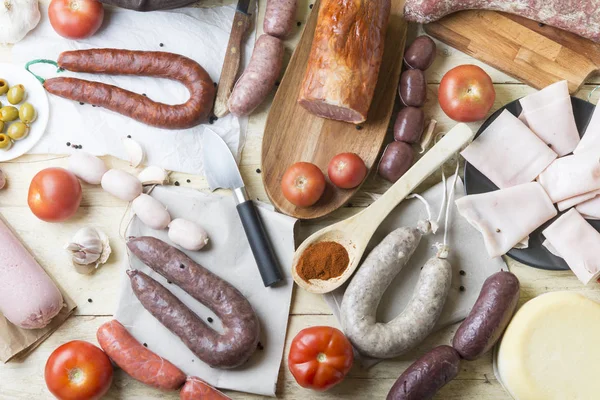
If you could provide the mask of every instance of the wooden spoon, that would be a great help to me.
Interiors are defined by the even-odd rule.
[[[374,232],[391,211],[403,200],[422,182],[465,145],[473,139],[475,133],[465,124],[459,123],[452,129],[420,159],[391,187],[376,201],[363,211],[345,220],[329,226],[315,233],[305,240],[295,252],[293,262],[292,275],[296,283],[305,290],[314,293],[327,293],[341,286],[355,271]],[[299,257],[310,245],[324,241],[336,241],[345,247],[349,256],[349,265],[340,276],[326,280],[312,279],[308,282],[304,280],[298,275],[297,269]]]

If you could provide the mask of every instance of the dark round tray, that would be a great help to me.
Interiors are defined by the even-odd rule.
[[[516,260],[532,267],[548,270],[568,270],[569,268],[563,259],[555,256],[546,249],[542,244],[544,238],[541,232],[563,213],[559,213],[557,217],[547,222],[539,228],[530,234],[529,245],[528,249],[512,249],[506,254]],[[474,167],[467,162],[464,170],[465,190],[467,194],[478,194],[498,190],[498,187]],[[582,136],[592,116],[595,106],[591,103],[575,97],[571,97],[574,115],[579,134]],[[495,111],[481,126],[476,135],[477,138],[497,116],[505,109],[512,113],[513,115],[518,116],[522,109],[518,100],[516,100]],[[592,226],[600,232],[600,221],[589,221]]]

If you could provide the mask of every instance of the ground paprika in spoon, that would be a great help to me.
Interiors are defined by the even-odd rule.
[[[346,269],[349,265],[349,258],[348,253],[344,246],[336,242],[330,241],[316,243],[308,247],[300,256],[296,269],[298,274],[303,280],[308,282],[311,279],[315,279],[326,280],[340,276]]]

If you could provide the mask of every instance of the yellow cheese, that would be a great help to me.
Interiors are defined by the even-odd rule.
[[[516,400],[600,400],[600,316],[600,305],[582,295],[568,292],[554,292],[539,296],[523,305],[509,324],[498,349],[497,365],[501,380],[507,389]]]

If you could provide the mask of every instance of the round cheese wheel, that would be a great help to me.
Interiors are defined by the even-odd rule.
[[[497,365],[500,379],[506,388],[516,400],[533,400],[598,399],[600,395],[598,387],[598,373],[600,365],[600,304],[580,294],[567,292],[554,292],[539,296],[522,306],[510,323],[499,346],[497,357]]]

